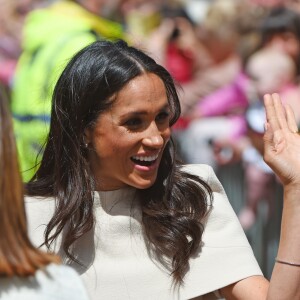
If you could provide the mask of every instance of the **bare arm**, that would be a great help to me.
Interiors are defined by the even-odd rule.
[[[278,95],[274,94],[265,96],[265,105],[267,117],[266,128],[264,139],[264,148],[265,146],[264,158],[280,179],[284,188],[284,200],[280,240],[277,258],[285,262],[297,264],[298,266],[285,264],[276,262],[273,271],[271,279],[269,284],[267,280],[260,276],[253,276],[240,281],[221,289],[222,295],[229,300],[285,300],[300,299],[300,138],[294,116],[293,112],[289,106],[284,108]]]
[[[265,160],[279,177],[284,187],[284,199],[280,241],[277,258],[284,261],[298,264],[299,266],[293,266],[280,263],[276,263],[273,271],[267,299],[276,299],[280,300],[289,299],[300,299],[300,201],[300,137],[293,112],[289,106],[284,109],[278,95],[265,95],[265,104],[267,115],[266,133],[264,137],[265,147]]]

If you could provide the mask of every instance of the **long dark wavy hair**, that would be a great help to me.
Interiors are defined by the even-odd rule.
[[[97,41],[88,46],[75,55],[68,64],[59,79],[54,90],[50,130],[41,162],[39,168],[33,178],[27,185],[27,194],[34,196],[51,196],[57,198],[56,210],[45,231],[45,244],[49,249],[52,243],[61,233],[65,227],[66,233],[61,244],[67,256],[75,262],[76,253],[72,253],[72,246],[75,241],[93,228],[94,223],[93,212],[93,200],[94,181],[89,169],[87,150],[84,146],[84,133],[87,128],[92,128],[98,117],[112,105],[115,94],[121,90],[132,79],[146,73],[156,74],[164,83],[171,112],[170,127],[176,122],[180,115],[180,105],[173,79],[167,71],[146,54],[134,47],[130,47],[123,41],[112,42],[104,41]],[[196,253],[202,239],[203,227],[202,221],[209,209],[211,203],[212,193],[210,187],[198,177],[184,172],[176,158],[173,142],[171,138],[165,148],[156,181],[149,189],[139,190],[142,208],[142,218],[144,230],[149,242],[159,256],[169,258],[174,282],[177,284],[182,282],[189,265],[189,258]]]

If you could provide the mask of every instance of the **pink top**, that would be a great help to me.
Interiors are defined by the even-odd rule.
[[[247,97],[245,92],[248,80],[247,76],[241,71],[232,84],[226,86],[207,96],[200,101],[196,106],[196,110],[201,111],[201,116],[206,117],[226,115],[239,114],[244,113],[249,104]]]

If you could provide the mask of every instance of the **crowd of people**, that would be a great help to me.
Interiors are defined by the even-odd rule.
[[[169,299],[299,299],[300,239],[298,232],[300,207],[297,150],[300,138],[297,134],[300,121],[300,4],[296,1],[222,0],[206,1],[82,0],[2,1],[3,25],[0,32],[1,140],[0,150],[2,170],[0,208],[0,299]],[[264,278],[244,232],[255,224],[259,203],[266,201],[270,219],[274,208],[274,181],[283,187],[284,195],[279,249],[271,278]],[[219,167],[240,163],[244,172],[245,197],[241,211],[235,213],[217,176]]]

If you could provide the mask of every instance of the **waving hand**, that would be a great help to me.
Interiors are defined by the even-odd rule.
[[[265,149],[264,158],[266,162],[275,172],[285,186],[289,185],[300,184],[300,137],[293,112],[289,106],[284,107],[281,102],[280,98],[278,94],[271,95],[265,95],[264,99],[267,121],[265,125],[266,129],[264,137],[264,145]]]

